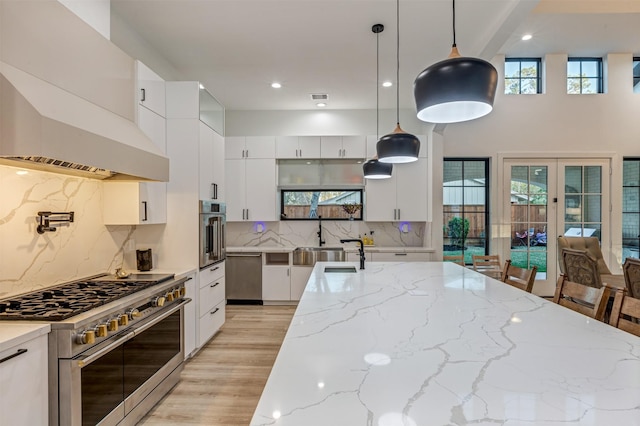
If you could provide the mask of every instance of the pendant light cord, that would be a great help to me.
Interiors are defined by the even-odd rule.
[[[453,42],[452,47],[456,47],[456,34],[455,27],[456,29],[455,22],[455,0],[452,0],[452,7],[453,17],[452,21],[453,25]]]
[[[400,65],[399,44],[400,46],[399,37],[400,32],[399,27],[399,0],[397,0],[396,16],[397,20],[396,24],[397,26],[397,62],[396,83],[397,101],[396,99],[397,119],[397,125],[399,128],[399,71]]]
[[[379,140],[379,31],[376,34],[376,139]]]

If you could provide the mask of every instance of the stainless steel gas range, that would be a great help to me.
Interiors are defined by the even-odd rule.
[[[40,321],[50,323],[52,331],[49,337],[49,362],[50,424],[65,426],[88,425],[133,425],[141,418],[178,382],[183,360],[183,307],[191,300],[185,297],[185,278],[177,279],[172,275],[154,274],[135,274],[123,279],[106,274],[75,281],[6,299],[0,301],[0,320],[13,321]]]

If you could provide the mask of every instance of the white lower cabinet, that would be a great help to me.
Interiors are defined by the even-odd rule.
[[[291,294],[290,290],[291,286],[291,270],[289,266],[268,266],[264,265],[262,269],[262,297],[263,301],[291,301]]]
[[[0,352],[0,381],[2,385],[0,389],[0,425],[48,425],[48,336],[45,334],[24,343]]]
[[[199,312],[198,333],[198,347],[203,346],[220,328],[224,324],[226,303],[225,296],[225,264],[222,262],[206,268],[200,271],[199,278],[198,312]]]
[[[300,300],[311,274],[313,267],[309,266],[292,266],[291,271],[291,300]]]
[[[185,283],[186,297],[193,300],[184,307],[184,353],[185,359],[189,358],[195,351],[197,346],[197,326],[199,321],[197,304],[198,304],[199,287],[197,283],[196,273],[194,272],[188,276],[187,280]]]

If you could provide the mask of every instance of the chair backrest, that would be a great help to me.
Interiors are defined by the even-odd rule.
[[[625,262],[623,266],[623,271],[626,285],[627,295],[640,300],[640,259],[630,258],[626,258]]]
[[[447,255],[443,256],[443,261],[455,263],[462,266],[465,266],[464,257],[464,255]]]
[[[612,290],[609,286],[605,285],[600,288],[594,288],[578,283],[570,281],[566,275],[560,275],[556,287],[553,302],[583,314],[600,321],[604,319],[607,304]]]
[[[527,269],[516,266],[511,263],[511,260],[507,260],[503,272],[502,281],[508,284],[530,293],[531,293],[534,284],[537,271],[537,266],[533,266],[532,269]]]
[[[634,298],[626,294],[626,290],[622,289],[616,292],[609,323],[613,326],[633,334],[640,336],[640,299]]]
[[[610,275],[611,273],[605,261],[601,250],[600,243],[597,237],[572,237],[558,236],[558,250],[557,250],[559,266],[562,273],[566,273],[562,255],[563,249],[567,248],[580,250],[588,252],[597,262],[597,267],[600,275],[605,274]]]
[[[585,251],[574,249],[565,248],[563,251],[563,256],[565,267],[565,271],[564,273],[570,281],[596,288],[602,287],[602,280],[599,272],[598,271],[596,260],[589,254]]]
[[[473,266],[474,270],[479,272],[486,271],[502,271],[502,268],[499,255],[472,255]]]

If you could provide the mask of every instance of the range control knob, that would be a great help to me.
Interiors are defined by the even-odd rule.
[[[105,324],[101,324],[95,327],[95,333],[96,337],[106,337],[107,335],[107,325]]]
[[[88,330],[81,333],[76,336],[76,342],[81,345],[88,344],[93,344],[95,341],[95,332],[92,330]]]
[[[138,309],[134,308],[127,310],[127,314],[130,320],[141,317],[141,314]]]
[[[107,327],[108,331],[113,332],[118,330],[118,327],[119,323],[117,318],[113,319],[110,319],[107,324]]]
[[[170,291],[165,295],[166,299],[166,301],[171,302],[174,300],[174,293]]]
[[[119,318],[119,324],[120,326],[124,326],[128,325],[129,321],[129,318],[127,314],[122,314]]]
[[[156,307],[161,307],[164,305],[165,301],[165,297],[163,296],[158,296],[160,297],[155,297],[152,302],[153,306]]]
[[[183,297],[186,295],[186,287],[181,287],[180,290],[180,296]]]
[[[180,291],[179,289],[175,289],[173,292],[174,299],[179,299],[181,296]]]

